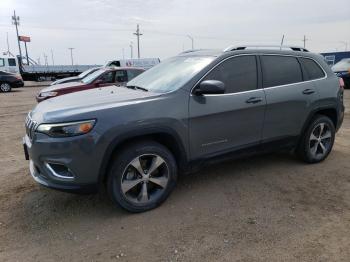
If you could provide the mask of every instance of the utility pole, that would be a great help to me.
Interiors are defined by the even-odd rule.
[[[68,48],[70,51],[71,57],[71,61],[72,67],[74,65],[73,56],[73,49],[76,49],[74,48]]]
[[[191,41],[192,50],[194,50],[194,38],[192,36],[188,35],[187,36]]]
[[[137,28],[135,33],[132,33],[137,36],[137,41],[138,55],[138,59],[140,59],[140,36],[144,35],[141,33],[140,32],[139,28],[139,24],[137,24]]]
[[[306,41],[308,41],[308,40],[304,34],[304,37],[302,41],[303,41],[303,47],[306,48]]]
[[[20,59],[22,62],[22,56],[20,43],[19,39],[18,26],[20,22],[20,18],[18,15],[17,17],[14,9],[14,15],[12,17],[12,24],[14,24],[16,29],[17,38],[19,50]]]
[[[45,66],[49,66],[48,65],[47,55],[45,53],[43,54],[45,61]]]
[[[53,50],[51,48],[51,52],[52,64],[55,65],[54,58]]]
[[[27,46],[26,42],[24,42],[25,44],[25,49],[26,55],[27,65],[29,65],[29,56],[28,55]]]
[[[133,59],[133,42],[131,41],[129,46],[130,48],[130,58]]]

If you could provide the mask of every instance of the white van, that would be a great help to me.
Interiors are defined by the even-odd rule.
[[[19,66],[17,58],[6,56],[0,56],[0,71],[2,71],[19,74],[20,73]]]
[[[108,61],[105,66],[127,67],[136,67],[146,69],[146,70],[160,63],[160,59],[158,58],[145,58],[141,59],[132,59],[116,60]]]

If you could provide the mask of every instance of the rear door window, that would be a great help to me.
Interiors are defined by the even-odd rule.
[[[261,56],[261,60],[263,75],[263,85],[265,88],[295,83],[301,82],[303,81],[301,67],[296,57],[286,56],[266,55]]]
[[[9,66],[16,66],[16,59],[12,58],[8,58],[8,62]]]
[[[323,71],[317,63],[311,59],[305,58],[300,58],[300,60],[303,65],[306,72],[306,75],[307,79],[305,80],[311,80],[323,78],[325,75],[324,71]]]
[[[223,62],[213,69],[203,80],[217,80],[222,81],[225,85],[225,93],[234,93],[247,91],[257,89],[257,74],[256,57],[252,55],[245,55],[231,58]]]
[[[0,58],[0,67],[4,67],[5,65],[5,60],[2,58]]]

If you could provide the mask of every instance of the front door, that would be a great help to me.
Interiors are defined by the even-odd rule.
[[[264,117],[265,106],[266,104],[264,91],[258,88],[258,74],[256,56],[252,55],[244,55],[229,58],[218,65],[202,80],[217,80],[222,81],[225,85],[225,93],[218,95],[205,95],[199,96],[191,95],[189,107],[190,123],[190,141],[191,157],[195,159],[219,154],[259,144],[261,140]]]

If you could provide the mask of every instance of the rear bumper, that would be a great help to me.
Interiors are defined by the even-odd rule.
[[[17,88],[22,87],[24,86],[24,82],[20,80],[18,81],[12,82],[11,85],[13,88]]]

